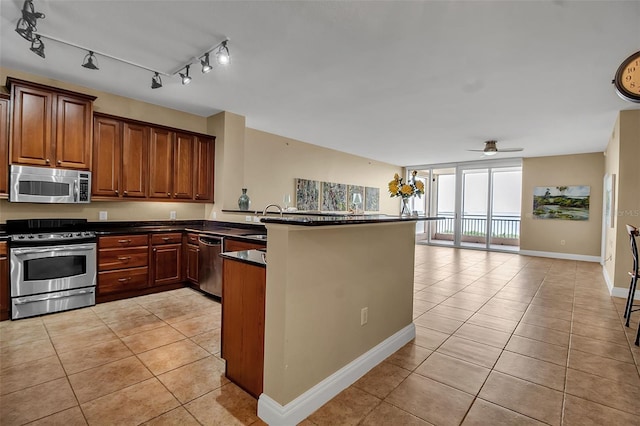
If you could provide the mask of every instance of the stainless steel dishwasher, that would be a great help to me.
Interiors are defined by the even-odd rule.
[[[200,235],[198,240],[199,250],[199,281],[200,289],[205,292],[214,296],[221,297],[222,293],[222,259],[219,255],[223,249],[223,237],[219,237],[206,235]]]

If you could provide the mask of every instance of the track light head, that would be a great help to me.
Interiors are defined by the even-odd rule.
[[[45,18],[45,15],[43,13],[35,12],[32,0],[25,0],[22,11],[22,17],[31,27],[35,28],[37,25],[37,19]]]
[[[216,59],[219,65],[225,65],[229,64],[230,60],[229,49],[228,51],[227,45],[227,41],[229,40],[224,40],[221,44],[216,55]]]
[[[162,86],[162,81],[160,76],[158,72],[155,72],[155,74],[152,78],[151,87],[153,89],[161,88]]]
[[[36,35],[31,44],[30,50],[35,53],[39,56],[43,58],[45,58],[44,48],[44,44],[41,40],[39,35]]]
[[[212,70],[212,66],[210,65],[209,56],[210,53],[208,52],[204,55],[204,59],[201,59],[202,71],[202,73],[206,73],[205,74],[211,71]]]
[[[98,63],[93,51],[89,51],[89,52],[84,58],[83,62],[82,67],[93,70],[99,70]]]
[[[21,18],[18,21],[17,25],[15,30],[20,36],[29,41],[33,41],[33,30],[34,28],[28,24],[28,23],[25,19]]]
[[[190,65],[187,65],[185,68],[185,73],[179,73],[180,76],[182,80],[182,84],[185,85],[189,84],[190,83],[192,79],[189,75],[189,71]]]

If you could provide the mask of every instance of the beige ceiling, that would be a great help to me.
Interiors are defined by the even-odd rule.
[[[523,147],[523,153],[502,153],[498,157],[539,156],[604,151],[618,111],[640,107],[619,98],[610,83],[620,62],[640,47],[640,1],[175,1],[34,0],[35,9],[47,16],[37,22],[39,32],[162,71],[170,72],[227,37],[233,63],[204,75],[196,64],[192,68],[193,84],[182,86],[178,77],[165,77],[163,89],[150,90],[151,73],[99,56],[99,72],[80,67],[85,52],[45,39],[46,60],[29,51],[29,44],[14,31],[23,4],[22,0],[0,0],[0,65],[205,116],[225,110],[246,116],[246,126],[398,165],[417,165],[481,159],[479,155],[465,150],[481,147],[484,140],[497,139],[499,148]]]

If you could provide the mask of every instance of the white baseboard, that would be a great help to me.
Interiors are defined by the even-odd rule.
[[[596,262],[601,263],[601,256],[593,256],[574,254],[566,253],[550,252],[538,251],[524,250],[520,250],[517,254],[528,256],[543,257],[550,258],[554,258],[568,260],[573,260],[591,262]]]
[[[262,392],[258,401],[258,416],[269,425],[286,426],[293,426],[299,423],[343,390],[352,384],[378,364],[409,342],[415,338],[415,327],[413,323],[407,326],[323,380],[284,406],[283,406]]]
[[[603,265],[602,272],[603,270],[603,275],[611,296],[625,299],[628,298],[629,288],[619,287],[615,287],[613,282],[611,280],[607,271]],[[640,290],[638,290],[634,296],[634,300],[640,300]]]

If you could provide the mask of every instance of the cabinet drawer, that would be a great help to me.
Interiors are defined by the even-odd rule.
[[[160,234],[153,234],[151,237],[151,245],[169,244],[181,243],[182,239],[182,233],[162,233]]]
[[[192,233],[188,233],[187,236],[187,243],[189,244],[198,245],[198,234]]]
[[[123,270],[100,272],[98,275],[98,294],[105,294],[119,292],[144,288],[148,286],[148,267],[142,267],[140,268],[134,268]]]
[[[99,271],[127,268],[131,268],[144,266],[148,266],[148,248],[147,246],[124,249],[117,248],[107,249],[100,249],[98,257],[99,262]]]
[[[104,248],[127,247],[144,246],[148,245],[148,234],[141,234],[139,235],[129,235],[111,236],[99,237],[99,245],[100,249]]]
[[[249,250],[254,249],[265,248],[267,243],[263,243],[257,242],[257,243],[245,241],[226,239],[224,244],[225,244],[224,251],[228,252]]]

